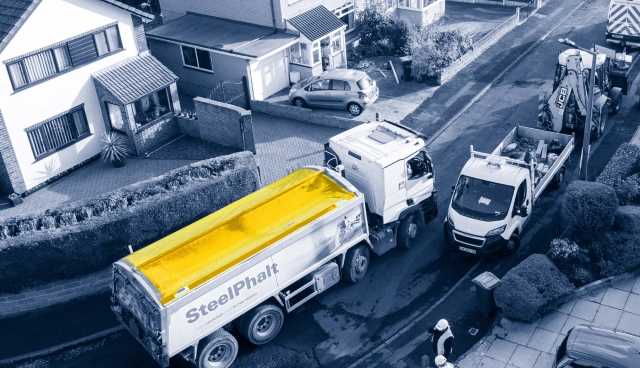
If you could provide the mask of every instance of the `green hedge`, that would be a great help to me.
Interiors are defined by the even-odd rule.
[[[507,318],[524,321],[533,321],[550,310],[558,299],[574,291],[575,287],[567,278],[545,255],[533,254],[507,272],[493,294],[496,304],[503,312]]]
[[[612,227],[615,213],[618,207],[618,200],[615,192],[612,187],[602,183],[582,181],[573,181],[567,188],[562,201],[562,216],[567,227],[576,234],[580,234],[584,238],[590,238],[597,234],[608,230]]]
[[[39,215],[17,217],[0,222],[0,293],[17,291],[25,287],[62,278],[72,277],[101,269],[127,254],[127,245],[138,249],[256,190],[259,186],[259,178],[253,155],[247,151],[236,154],[205,160],[173,170],[161,176],[127,186],[107,194],[48,210]]]
[[[621,204],[636,204],[640,203],[640,178],[637,174],[640,169],[640,147],[629,143],[624,143],[618,149],[596,180],[596,181],[610,186],[614,188]]]

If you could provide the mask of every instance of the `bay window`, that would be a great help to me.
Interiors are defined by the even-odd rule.
[[[343,36],[342,31],[336,31],[338,32],[334,32],[331,36],[331,43],[332,53],[334,54],[342,51],[342,38]]]
[[[299,42],[289,47],[289,61],[292,63],[306,65],[310,65],[310,57],[307,43]]]
[[[316,64],[320,62],[321,61],[320,42],[321,41],[315,41],[312,46],[312,50],[313,64]]]
[[[399,7],[403,7],[405,8],[422,10],[425,7],[429,5],[430,1],[428,0],[399,0],[398,5]]]
[[[134,115],[134,119],[137,127],[141,127],[162,117],[174,111],[173,108],[170,97],[169,86],[144,96],[132,103]]]

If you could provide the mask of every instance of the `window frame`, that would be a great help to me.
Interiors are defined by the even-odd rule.
[[[215,74],[214,70],[214,64],[211,50],[204,48],[190,45],[186,44],[179,44],[182,63],[183,67],[213,74]],[[194,50],[196,62],[199,65],[195,66],[190,65],[185,62],[184,53],[184,48],[189,48]],[[207,52],[209,56],[209,61],[212,69],[200,68],[200,60],[198,56],[198,50],[202,51]]]
[[[154,91],[139,98],[128,104],[132,107],[133,117],[132,115],[134,127],[136,132],[143,130],[150,126],[153,126],[155,122],[159,121],[165,118],[171,114],[175,114],[173,103],[174,102],[171,93],[170,86],[165,86]],[[135,107],[136,103],[146,97],[161,92],[159,91],[164,91],[166,95],[168,111],[163,114],[158,116],[152,120],[150,120],[143,124],[139,124],[136,118],[137,113],[138,115],[138,110],[136,106]]]
[[[124,50],[124,48],[118,23],[114,23],[108,25],[81,35],[70,38],[66,40],[20,56],[4,61],[5,67],[13,88],[13,94],[59,76]],[[44,78],[36,80],[30,80],[25,63],[25,59],[45,52],[49,53],[53,60],[56,69],[55,73]],[[91,35],[96,49],[96,57],[81,63],[74,63],[69,47],[69,43],[87,36]],[[64,48],[69,60],[70,66],[65,69],[61,69],[54,50]],[[22,75],[26,83],[20,87],[16,87],[15,79],[9,68],[9,66],[14,64],[18,64]],[[109,51],[101,55],[98,54],[95,38],[98,33],[103,33],[108,47]],[[106,31],[111,28],[115,28],[119,44],[117,49],[111,50],[106,35]]]
[[[85,109],[83,104],[81,104],[71,109],[42,121],[24,129],[26,135],[34,158],[34,162],[37,162],[45,158],[79,142],[84,139],[93,135]],[[75,138],[51,150],[38,154],[36,152],[33,141],[30,137],[29,133],[37,131],[50,122],[64,116],[68,116],[68,124],[73,127],[77,131],[76,123],[73,119],[73,114],[78,111],[82,112],[87,128],[85,134],[77,134]]]

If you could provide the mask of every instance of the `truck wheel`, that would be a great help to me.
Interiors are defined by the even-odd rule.
[[[551,189],[556,190],[560,189],[564,180],[565,172],[567,170],[563,166],[553,178],[551,184]]]
[[[359,245],[350,249],[347,253],[343,270],[343,279],[348,282],[354,284],[363,279],[367,272],[370,258],[370,249],[365,245]]]
[[[284,322],[284,314],[282,310],[279,306],[270,303],[261,305],[251,310],[239,319],[235,326],[239,332],[246,340],[255,345],[263,345],[275,339],[282,329]]]
[[[219,329],[203,341],[203,346],[200,350],[198,360],[198,368],[227,368],[231,366],[236,359],[239,349],[237,340],[229,333],[223,329]]]
[[[515,254],[518,249],[520,245],[520,238],[517,234],[513,234],[511,238],[508,241],[505,247],[505,252],[508,254]]]
[[[622,95],[623,94],[619,93],[613,98],[610,111],[609,111],[611,115],[615,115],[620,111],[622,102]]]
[[[412,242],[416,237],[418,232],[418,224],[414,215],[410,215],[402,220],[398,228],[397,239],[398,245],[400,248],[407,249],[411,248]]]
[[[608,110],[606,107],[600,109],[598,114],[597,115],[598,119],[596,127],[594,131],[591,136],[591,140],[592,142],[596,141],[602,137],[603,136],[606,129],[606,126],[608,118]]]

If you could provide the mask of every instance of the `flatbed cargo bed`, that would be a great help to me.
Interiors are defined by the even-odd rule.
[[[357,194],[350,191],[321,170],[306,168],[297,171],[209,215],[126,257],[125,261],[135,268],[153,287],[161,304],[166,305],[176,299],[176,294],[196,288],[232,267],[248,259],[274,243],[336,208],[341,201],[353,199]]]

